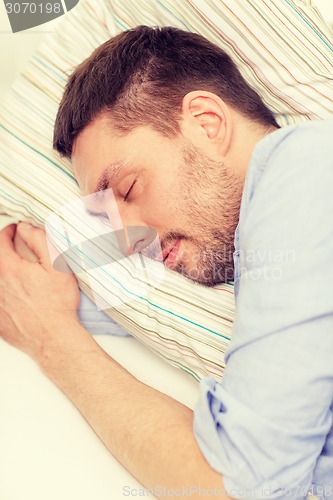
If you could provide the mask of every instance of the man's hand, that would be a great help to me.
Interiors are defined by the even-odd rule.
[[[70,325],[78,324],[77,311],[79,304],[79,289],[74,275],[67,273],[60,273],[54,270],[50,261],[45,233],[42,229],[34,228],[28,224],[20,223],[17,227],[13,224],[0,231],[0,335],[9,343],[25,352],[41,364],[45,353],[45,344],[60,340],[57,336],[66,334]],[[22,245],[16,249],[23,248],[23,241],[36,257],[36,262],[29,262],[23,258],[15,251],[14,240],[16,230]]]
[[[193,435],[193,418],[192,411],[169,397],[141,383],[102,350],[90,334],[79,324],[76,313],[79,303],[79,292],[75,278],[67,273],[60,273],[53,270],[49,258],[44,231],[19,224],[17,230],[25,243],[38,258],[38,262],[28,262],[15,252],[13,240],[15,235],[15,224],[0,232],[0,336],[35,359],[48,377],[68,396],[116,458],[144,485],[150,488],[184,488],[188,491],[194,486],[206,489],[216,487],[220,499],[229,500],[225,494],[221,474],[213,470],[202,455]],[[160,497],[165,498],[165,493],[155,493]],[[199,492],[191,497],[199,497]]]

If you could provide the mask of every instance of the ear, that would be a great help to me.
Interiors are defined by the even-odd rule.
[[[182,134],[186,137],[194,144],[202,147],[207,146],[217,148],[220,154],[225,154],[229,148],[231,139],[232,127],[232,115],[229,106],[220,98],[215,94],[204,91],[194,91],[185,95],[182,104]]]

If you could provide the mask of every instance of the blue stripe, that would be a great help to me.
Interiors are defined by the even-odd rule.
[[[25,145],[29,149],[33,150],[36,154],[42,157],[49,162],[59,170],[60,170],[68,177],[77,184],[77,182],[73,175],[68,172],[59,165],[46,156],[38,150],[32,147],[31,144],[27,143],[23,139],[16,135],[2,123],[0,123],[0,127],[2,127],[8,133],[20,142]]]
[[[326,41],[320,34],[307,20],[291,3],[287,0],[284,1],[301,17],[301,18],[312,30],[320,39],[333,53],[333,49],[332,46],[327,43]]]
[[[76,249],[84,258],[84,259],[88,258],[89,261],[98,268],[120,286],[120,288],[126,291],[126,293],[148,303],[149,305],[154,307],[159,310],[165,312],[186,322],[190,324],[198,327],[202,329],[226,340],[230,341],[230,337],[228,337],[219,333],[191,320],[169,310],[158,305],[153,303],[145,297],[139,295],[129,290],[119,281],[111,274],[104,268],[99,266],[96,262],[87,255],[84,254],[81,250],[76,247]],[[58,236],[70,246],[72,246],[64,235],[60,233],[52,226],[52,230],[58,234]]]
[[[185,27],[187,31],[191,31],[189,27],[187,26],[183,20],[176,16],[174,12],[173,12],[169,9],[159,0],[158,1],[158,2],[162,7],[163,8],[168,12],[174,17]]]
[[[27,212],[34,215],[34,217],[44,223],[44,221],[41,216],[32,210],[29,206],[24,203],[19,201],[0,188],[0,192],[3,193],[4,197],[8,199],[11,199],[17,205],[25,208]]]

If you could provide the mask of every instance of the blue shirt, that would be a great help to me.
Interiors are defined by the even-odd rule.
[[[201,381],[199,402],[195,410],[194,433],[202,452],[212,467],[221,473],[227,494],[236,498],[295,499],[304,498],[308,492],[321,498],[333,499],[333,194],[333,119],[284,128],[271,133],[258,143],[251,158],[244,187],[239,222],[235,237],[235,277],[236,313],[232,340],[226,356],[227,364],[223,380],[219,383],[210,377]]]

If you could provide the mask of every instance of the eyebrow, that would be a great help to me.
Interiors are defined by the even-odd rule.
[[[104,169],[97,182],[94,192],[97,193],[105,189],[105,184],[107,180],[110,182],[116,178],[119,174],[121,170],[125,169],[128,165],[125,161],[121,160],[113,163],[108,166]]]
[[[129,167],[130,163],[123,160],[118,161],[114,162],[107,166],[103,171],[99,178],[98,178],[96,186],[93,192],[95,196],[106,188],[106,181],[110,182],[115,179],[119,175],[121,171],[125,170]],[[86,208],[87,213],[94,216],[99,215],[101,213],[90,210]]]

